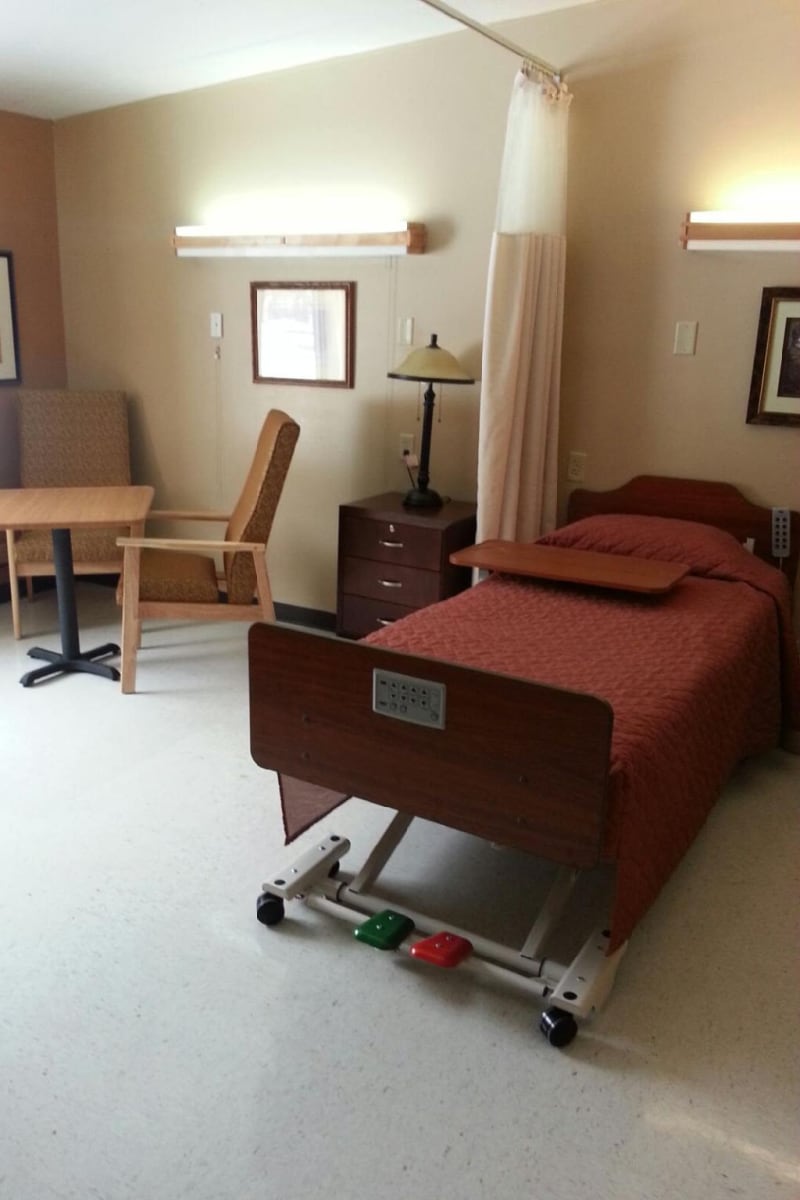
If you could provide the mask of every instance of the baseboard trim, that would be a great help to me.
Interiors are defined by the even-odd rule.
[[[274,606],[277,621],[331,632],[335,631],[336,618],[334,613],[276,602]]]

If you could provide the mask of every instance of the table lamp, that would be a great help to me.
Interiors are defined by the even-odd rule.
[[[438,345],[437,334],[433,333],[427,347],[413,350],[395,370],[389,372],[387,377],[428,383],[423,400],[423,416],[418,474],[416,485],[408,491],[403,501],[404,506],[411,508],[439,508],[443,502],[441,496],[429,486],[429,460],[435,398],[433,383],[471,384],[475,382],[454,356]]]

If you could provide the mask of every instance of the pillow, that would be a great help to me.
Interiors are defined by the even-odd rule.
[[[734,536],[716,527],[691,521],[645,515],[612,513],[595,515],[578,520],[538,539],[541,544],[688,564],[693,574],[701,575],[734,573],[752,563],[752,555],[741,546]]]

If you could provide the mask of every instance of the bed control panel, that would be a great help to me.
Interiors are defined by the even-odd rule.
[[[790,512],[788,508],[772,507],[772,555],[776,558],[782,559],[790,556]]]
[[[445,729],[445,709],[446,685],[437,682],[375,668],[373,672],[373,711],[392,718],[433,728]]]

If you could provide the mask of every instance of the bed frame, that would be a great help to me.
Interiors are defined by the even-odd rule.
[[[279,625],[259,624],[249,631],[251,754],[258,765],[346,796],[353,795],[395,809],[397,815],[359,872],[346,876],[335,872],[349,844],[340,834],[330,834],[294,861],[272,873],[259,900],[259,919],[268,926],[283,919],[285,901],[301,895],[309,904],[357,924],[386,905],[370,892],[413,817],[420,817],[555,861],[562,868],[521,949],[513,949],[451,928],[444,932],[434,918],[404,910],[415,926],[396,945],[416,957],[418,944],[464,939],[471,946],[470,969],[501,974],[549,1002],[539,1026],[553,1045],[566,1045],[577,1032],[576,1017],[586,1017],[599,1006],[609,990],[624,946],[609,956],[608,931],[600,923],[569,965],[543,957],[543,947],[565,908],[580,869],[599,863],[605,822],[607,779],[613,715],[609,705],[596,697]],[[750,504],[733,485],[641,475],[613,492],[573,491],[568,508],[569,521],[601,512],[630,512],[695,520],[726,529],[772,564],[771,509]],[[791,513],[791,556],[782,562],[793,580],[800,550],[800,513]],[[430,726],[440,687],[446,690],[445,728]],[[386,697],[407,701],[422,724],[390,711]],[[383,927],[395,921],[384,913]]]
[[[632,513],[696,521],[718,527],[730,533],[743,544],[752,540],[752,549],[756,555],[784,572],[792,585],[796,579],[800,557],[800,512],[790,511],[790,554],[781,560],[772,556],[772,508],[757,505],[747,500],[736,487],[728,483],[646,475],[635,477],[620,488],[604,492],[579,489],[572,492],[568,502],[568,522],[599,513]]]

